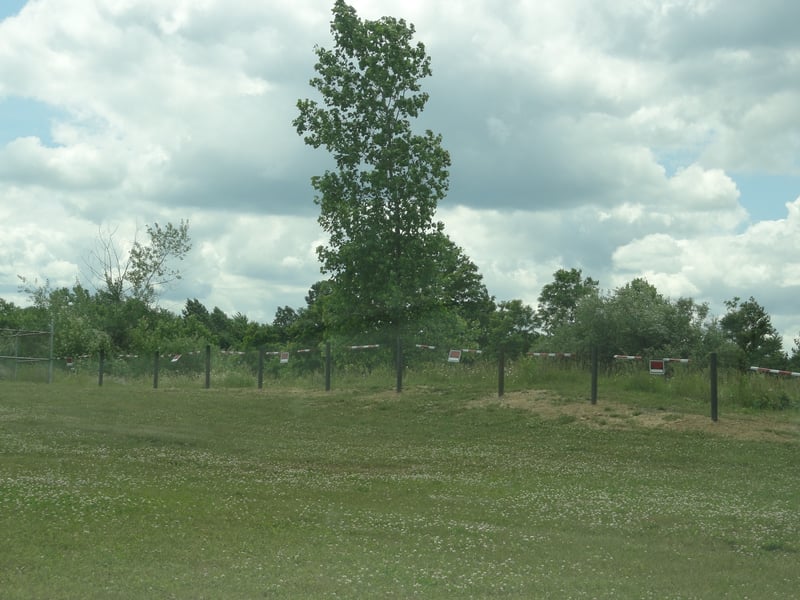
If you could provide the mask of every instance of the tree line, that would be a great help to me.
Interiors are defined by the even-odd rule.
[[[601,293],[598,281],[584,276],[580,269],[559,269],[542,289],[535,309],[518,299],[497,302],[488,292],[475,265],[459,254],[458,269],[443,261],[440,268],[452,276],[452,287],[442,294],[450,301],[409,323],[403,337],[406,343],[479,349],[491,356],[502,350],[512,359],[530,352],[570,352],[587,357],[594,345],[606,361],[616,354],[689,358],[703,362],[710,352],[717,352],[723,365],[746,370],[751,366],[800,371],[800,335],[788,355],[766,309],[753,298],[726,300],[726,313],[720,317],[711,316],[708,305],[689,298],[670,299],[641,277],[613,290]],[[29,289],[32,304],[22,307],[0,298],[0,330],[48,330],[52,322],[57,357],[96,355],[101,350],[117,354],[178,353],[202,348],[207,344],[227,350],[320,348],[325,342],[394,344],[397,329],[377,323],[351,329],[332,326],[351,319],[353,315],[337,315],[338,305],[331,301],[333,282],[325,280],[312,284],[301,307],[279,306],[271,323],[255,322],[242,313],[227,314],[218,307],[209,308],[196,298],[188,299],[179,314],[158,307],[156,289],[146,299],[129,292],[117,298],[106,289],[91,290],[77,282],[71,287],[50,288],[48,283]]]

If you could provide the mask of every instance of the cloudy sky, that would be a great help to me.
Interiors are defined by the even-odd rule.
[[[789,349],[800,328],[800,3],[793,0],[516,0],[351,0],[361,17],[372,19],[389,14],[412,22],[432,58],[433,76],[424,83],[431,98],[418,126],[440,132],[452,157],[450,192],[437,213],[451,236],[479,266],[491,294],[499,300],[519,298],[534,306],[541,288],[558,268],[580,268],[608,291],[642,275],[669,297],[689,296],[708,303],[720,317],[725,299],[754,296],[771,314]],[[0,297],[24,305],[17,276],[69,286],[78,278],[88,285],[86,261],[100,236],[110,233],[123,245],[149,224],[189,220],[194,249],[181,267],[185,278],[164,294],[162,304],[178,313],[188,297],[261,322],[271,321],[278,306],[302,307],[308,287],[322,277],[313,249],[323,240],[309,178],[329,165],[325,151],[307,148],[291,126],[297,99],[311,96],[315,44],[330,47],[330,0],[0,0]]]

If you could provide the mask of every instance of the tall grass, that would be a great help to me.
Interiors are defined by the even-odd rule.
[[[709,369],[692,368],[682,365],[671,366],[667,377],[660,375],[651,375],[648,370],[640,365],[626,365],[610,370],[600,370],[599,383],[600,396],[610,399],[629,399],[633,401],[672,406],[679,406],[684,410],[705,410],[710,401],[711,380]],[[800,410],[800,379],[749,372],[744,373],[730,369],[718,372],[718,393],[720,405],[727,408],[767,410]],[[523,362],[521,369],[526,372],[516,380],[516,384],[522,386],[549,388],[566,396],[587,397],[590,391],[590,373],[587,367],[563,362],[559,363],[539,361],[534,363]]]
[[[617,365],[611,370],[601,369],[599,380],[600,397],[679,407],[683,410],[705,411],[710,397],[710,377],[708,369],[676,365],[670,367],[669,377],[651,375],[641,363]],[[800,410],[800,379],[731,370],[721,370],[718,377],[720,407],[738,410]],[[590,396],[590,366],[567,359],[541,359],[521,358],[505,363],[504,380],[507,390],[532,389],[550,389],[566,398],[581,402]],[[403,385],[425,386],[431,389],[476,390],[489,394],[498,390],[498,365],[494,359],[479,358],[456,364],[434,359],[416,360],[407,365],[403,373]],[[334,389],[360,390],[365,392],[395,389],[396,370],[387,353],[383,361],[368,364],[333,364],[332,385]],[[296,360],[288,366],[282,365],[276,359],[266,362],[262,386],[271,389],[304,389],[315,391],[324,389],[325,377],[321,358],[303,364]],[[214,355],[210,379],[212,389],[253,389],[257,382],[257,354],[246,356]],[[166,359],[160,361],[159,388],[203,388],[205,383],[204,359],[197,355],[182,358],[175,364]],[[153,385],[153,358],[138,357],[106,361],[104,383],[149,387]],[[56,380],[89,387],[98,383],[98,364],[96,360],[84,360],[76,369],[56,369]]]

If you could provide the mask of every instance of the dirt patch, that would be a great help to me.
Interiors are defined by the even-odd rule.
[[[789,422],[782,417],[770,415],[721,415],[717,422],[713,422],[709,416],[635,407],[620,403],[606,401],[593,405],[588,402],[568,401],[553,392],[545,390],[527,390],[529,391],[507,393],[502,398],[489,397],[471,402],[470,407],[497,405],[515,409],[529,410],[546,419],[561,421],[565,423],[576,422],[592,427],[611,429],[628,429],[638,427],[682,431],[696,431],[743,440],[791,442],[800,444],[800,422]]]

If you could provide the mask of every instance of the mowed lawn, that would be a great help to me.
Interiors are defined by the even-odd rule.
[[[424,387],[395,392],[148,389],[107,384],[104,388],[0,383],[0,598],[68,598],[800,598],[800,437],[796,413],[768,413],[751,422],[765,437],[644,425],[621,414],[590,420],[557,410],[549,394],[523,408],[498,404],[485,394]]]

